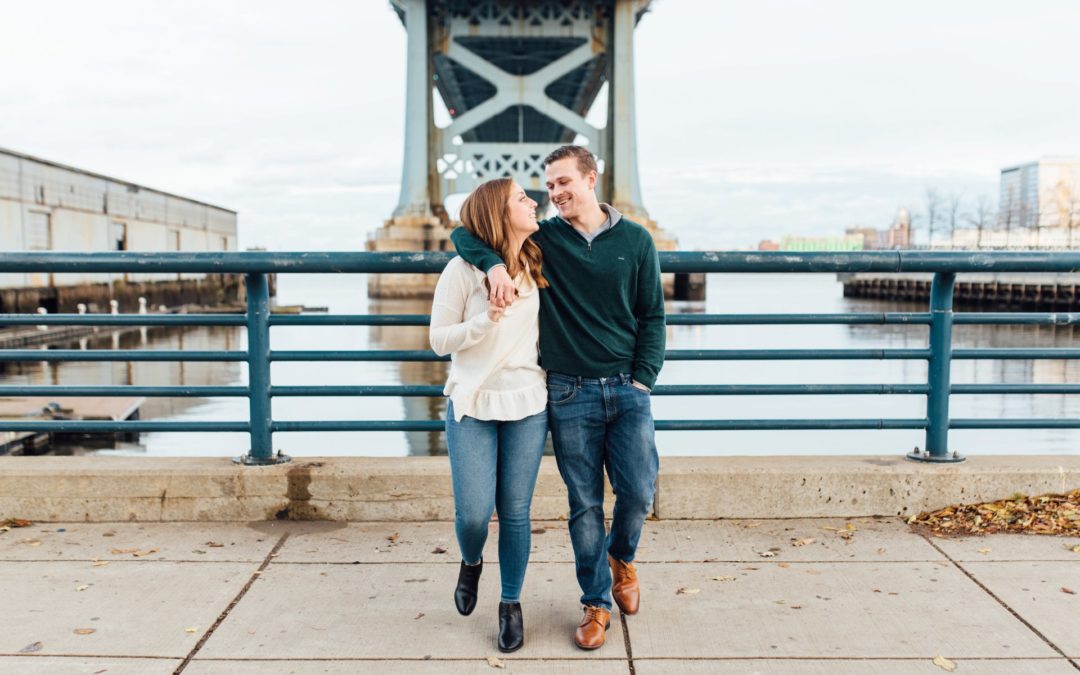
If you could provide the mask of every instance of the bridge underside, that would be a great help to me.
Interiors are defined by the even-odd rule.
[[[400,199],[393,217],[368,245],[373,250],[445,250],[451,224],[444,203],[448,196],[466,194],[485,181],[502,177],[512,177],[539,202],[542,216],[548,207],[542,160],[559,145],[574,143],[587,146],[597,157],[601,175],[598,187],[599,197],[652,230],[660,249],[674,249],[674,240],[655,227],[641,201],[636,160],[633,81],[633,30],[652,0],[391,0],[409,36],[405,158]],[[606,87],[607,122],[600,128],[585,119]],[[451,121],[444,127],[435,126],[433,108],[435,94],[444,102]],[[383,295],[392,283],[383,282],[372,294]]]

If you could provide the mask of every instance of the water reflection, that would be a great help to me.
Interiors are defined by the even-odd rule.
[[[402,350],[430,349],[427,326],[374,326],[370,328],[372,347],[377,349]],[[445,385],[449,369],[449,362],[400,362],[398,381],[403,384]],[[401,397],[404,420],[435,420],[444,419],[446,411],[446,400],[441,397]],[[405,432],[409,455],[434,455],[447,454],[444,434],[440,432]],[[432,305],[429,300],[389,300],[371,299],[369,309],[372,314],[428,314]]]

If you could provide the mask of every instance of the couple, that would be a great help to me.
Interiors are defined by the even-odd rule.
[[[436,287],[431,316],[430,342],[435,352],[453,356],[445,392],[449,397],[446,428],[455,503],[455,530],[463,558],[454,597],[458,611],[465,616],[474,610],[483,562],[482,555],[492,511],[498,510],[500,581],[498,648],[506,653],[519,649],[524,641],[520,594],[530,551],[530,505],[547,432],[551,431],[557,464],[569,494],[569,527],[584,612],[573,639],[582,650],[602,647],[614,600],[625,615],[638,611],[639,589],[633,561],[644,521],[651,508],[659,466],[649,394],[664,360],[665,318],[658,255],[649,232],[595,197],[598,174],[595,159],[585,147],[562,146],[545,158],[547,190],[560,216],[536,223],[536,203],[511,179],[492,180],[478,187],[464,202],[460,216],[463,226],[450,235],[459,255],[448,263]],[[616,497],[610,532],[606,531],[603,505],[605,469]]]

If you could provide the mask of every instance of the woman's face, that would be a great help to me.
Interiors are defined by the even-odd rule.
[[[508,203],[509,219],[509,226],[510,232],[514,238],[523,241],[538,229],[536,214],[537,203],[529,197],[515,181],[511,187]]]

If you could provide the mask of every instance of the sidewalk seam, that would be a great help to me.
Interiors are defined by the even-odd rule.
[[[227,617],[232,610],[243,598],[261,574],[268,566],[289,537],[290,533],[285,531],[265,557],[259,567],[251,576],[239,592],[217,618],[174,671],[173,675],[179,675],[187,666],[220,625]]]
[[[918,534],[975,584],[1056,652],[1075,668],[1080,671],[1080,667],[1060,648],[1039,630],[980,581],[962,565],[936,544],[925,534]]]
[[[636,671],[633,657],[631,640],[626,616],[620,609],[619,615],[622,626],[622,630],[624,638],[624,646],[628,663],[629,675],[636,675]]]

